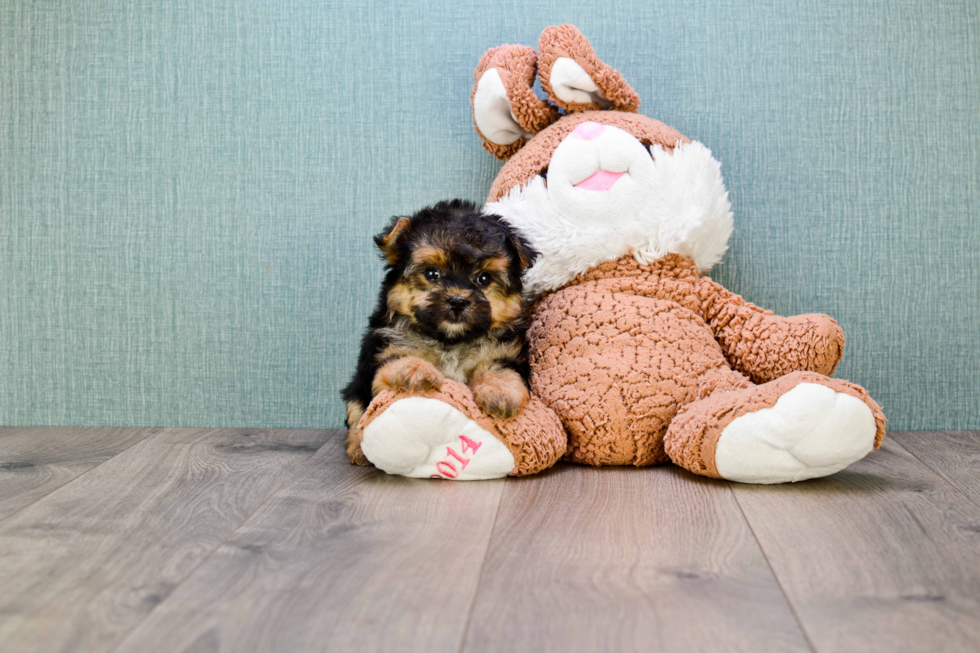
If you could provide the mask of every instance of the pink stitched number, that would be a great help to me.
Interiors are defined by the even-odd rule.
[[[459,473],[454,466],[449,462],[445,461],[441,461],[436,464],[436,469],[444,476],[448,478],[453,479],[457,478]],[[444,466],[451,471],[446,471],[443,467]]]
[[[466,436],[461,434],[459,437],[462,442],[462,449],[463,453],[471,452],[475,454],[482,445],[482,443],[474,441]]]
[[[436,469],[438,473],[430,476],[430,478],[443,478],[454,479],[459,476],[459,472],[467,467],[472,458],[467,458],[459,454],[451,447],[447,447],[447,455],[459,462],[461,466],[459,471],[449,459],[441,461],[436,464]],[[483,443],[472,440],[464,435],[460,435],[462,454],[470,453],[475,454]]]
[[[447,454],[451,456],[461,463],[463,469],[465,469],[468,464],[471,460],[468,458],[464,458],[455,452],[451,447],[447,447]]]

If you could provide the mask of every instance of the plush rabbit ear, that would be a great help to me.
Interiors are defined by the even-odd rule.
[[[599,60],[587,38],[573,25],[565,24],[546,28],[539,39],[539,56],[540,76],[542,87],[552,101],[567,112],[608,109],[630,112],[637,112],[641,100],[618,71]]]
[[[520,149],[534,134],[558,119],[558,110],[548,102],[537,97],[533,90],[537,64],[537,55],[531,47],[517,45],[504,45],[488,51],[483,55],[475,72],[475,83],[471,99],[475,125],[486,149],[499,159],[506,160]]]

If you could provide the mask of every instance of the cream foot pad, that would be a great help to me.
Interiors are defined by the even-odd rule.
[[[876,431],[874,415],[869,407],[859,399],[818,384],[800,383],[779,398],[774,406],[740,416],[725,427],[716,445],[715,460],[718,472],[723,478],[740,482],[766,484],[799,481],[833,474],[865,456],[873,449]]]
[[[456,480],[480,480],[504,477],[514,470],[516,460],[504,444],[457,409],[440,400],[421,397],[409,397],[395,402],[365,428],[361,448],[368,461],[389,474],[418,478],[438,478]]]

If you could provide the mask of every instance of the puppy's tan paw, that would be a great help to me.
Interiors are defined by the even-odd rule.
[[[363,466],[369,466],[371,464],[361,451],[360,445],[363,439],[363,432],[359,427],[359,423],[364,411],[364,407],[358,400],[354,400],[347,403],[347,420],[348,430],[345,441],[345,450],[351,464]]]
[[[361,444],[363,437],[363,432],[358,428],[354,427],[349,429],[345,441],[345,449],[350,463],[355,465],[364,466],[371,466],[370,462],[364,455],[361,449]]]
[[[509,371],[498,373],[489,372],[479,376],[475,381],[472,388],[477,405],[489,416],[505,420],[515,417],[523,408],[529,399],[529,394],[520,377],[514,372]]]
[[[371,466],[372,464],[365,456],[361,450],[359,442],[354,448],[348,450],[348,457],[351,464],[359,466]]]
[[[440,389],[445,377],[430,363],[415,357],[404,357],[391,362],[383,366],[376,374],[372,388],[375,396],[384,390],[392,390],[398,392],[422,392]]]
[[[347,449],[347,455],[351,464],[361,466],[371,466],[371,462],[366,458],[362,451],[360,441],[356,442],[348,442]]]

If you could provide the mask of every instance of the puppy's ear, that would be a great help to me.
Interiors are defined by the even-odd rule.
[[[587,38],[573,24],[547,27],[540,36],[538,58],[542,88],[553,102],[569,113],[583,111],[608,109],[636,113],[640,104],[640,99],[621,74],[598,58]]]
[[[526,270],[534,264],[539,254],[524,237],[508,225],[508,241],[510,245],[515,251],[522,271]]]
[[[411,223],[410,217],[401,217],[395,216],[391,221],[385,230],[374,237],[374,242],[380,250],[386,261],[389,266],[393,266],[397,264],[398,260],[398,252],[400,240],[405,236]]]
[[[558,118],[558,110],[548,102],[537,97],[533,89],[537,67],[537,55],[532,48],[520,45],[504,45],[487,51],[482,57],[474,74],[475,83],[471,98],[475,126],[485,148],[499,159],[506,160],[519,150],[535,133],[543,129]]]

